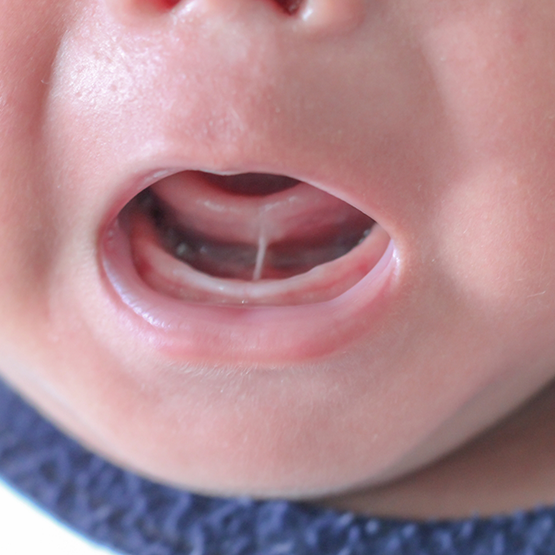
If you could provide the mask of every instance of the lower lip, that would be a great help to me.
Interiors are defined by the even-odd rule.
[[[160,293],[147,285],[136,272],[128,237],[117,218],[105,234],[101,250],[101,262],[107,290],[119,320],[123,318],[134,339],[139,338],[143,346],[146,342],[176,361],[211,363],[287,364],[328,356],[371,334],[387,304],[398,265],[398,258],[391,239],[378,261],[360,281],[339,296],[324,302],[291,306],[255,306],[251,307],[199,304],[179,300]]]

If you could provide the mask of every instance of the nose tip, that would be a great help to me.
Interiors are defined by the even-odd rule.
[[[304,27],[312,31],[333,32],[339,32],[348,30],[358,25],[364,18],[366,0],[220,0],[216,0],[216,4],[228,5],[239,2],[253,5],[263,3],[276,6],[288,14],[301,20]]]
[[[346,31],[358,25],[364,18],[366,0],[105,0],[121,14],[126,13],[127,16],[145,16],[185,8],[193,11],[197,8],[206,15],[219,11],[228,11],[238,9],[240,4],[241,11],[248,9],[249,5],[254,9],[259,9],[264,5],[277,11],[288,15],[300,22],[300,27],[312,32],[333,33]]]
[[[365,13],[365,0],[303,0],[298,9],[298,15],[308,29],[326,33],[339,33],[348,31],[356,27],[363,21]]]

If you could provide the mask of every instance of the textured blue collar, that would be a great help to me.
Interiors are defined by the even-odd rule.
[[[198,496],[150,482],[114,466],[87,451],[53,427],[0,382],[0,475],[10,484],[78,532],[114,549],[134,555],[369,555],[526,555],[555,555],[555,508],[547,508],[488,519],[418,522],[361,517],[289,502],[257,502],[247,499],[217,499]]]

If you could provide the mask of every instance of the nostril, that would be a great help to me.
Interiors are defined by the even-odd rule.
[[[287,13],[291,15],[295,14],[299,9],[303,0],[275,0],[278,5]]]
[[[169,10],[170,10],[180,3],[181,0],[162,0],[161,2],[163,5],[163,7]]]

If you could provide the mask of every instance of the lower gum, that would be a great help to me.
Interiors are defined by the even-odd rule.
[[[346,259],[353,257],[358,258],[357,253],[351,252],[346,256],[332,262],[333,268],[327,264],[319,266],[304,274],[283,280],[263,280],[255,282],[245,280],[221,279],[202,274],[172,256],[161,246],[157,232],[151,220],[139,211],[126,216],[132,254],[137,272],[152,289],[181,301],[198,304],[228,305],[241,306],[277,306],[310,304],[332,299],[341,294],[354,285],[368,273],[384,251],[389,240],[386,234],[379,227],[378,231],[383,237],[378,240],[378,251],[362,262],[350,266]]]

